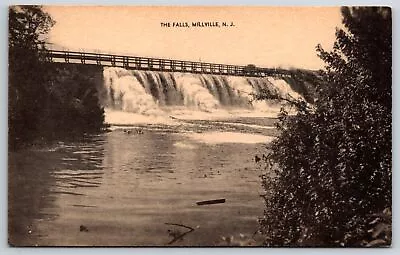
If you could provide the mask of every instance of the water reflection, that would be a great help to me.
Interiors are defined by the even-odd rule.
[[[80,203],[68,203],[68,197],[84,197],[88,195],[84,189],[96,188],[100,186],[103,173],[102,161],[104,153],[104,139],[98,136],[86,137],[82,142],[60,142],[46,148],[25,150],[9,153],[9,240],[11,244],[20,245],[40,245],[42,240],[50,236],[51,232],[43,228],[48,222],[55,222],[67,212],[70,206],[91,206]]]
[[[182,240],[177,241],[174,245],[214,245],[221,237],[237,233],[253,233],[257,226],[257,217],[262,215],[263,205],[260,194],[259,175],[261,171],[255,167],[252,158],[263,148],[260,144],[210,143],[189,138],[181,132],[192,132],[186,128],[181,130],[158,126],[154,129],[148,127],[141,133],[118,130],[98,136],[87,137],[84,141],[60,143],[48,150],[19,152],[12,156],[10,173],[15,177],[10,179],[10,195],[13,199],[10,217],[10,223],[15,231],[9,231],[15,240],[20,240],[18,244],[31,245],[83,245],[87,246],[100,245],[126,246],[145,245],[165,245],[171,242],[169,233],[179,232],[179,223],[196,229]],[[197,206],[196,201],[225,198],[227,203],[211,206]],[[28,225],[36,228],[30,233],[23,232]]]
[[[51,207],[54,203],[55,197],[49,194],[49,186],[53,183],[53,179],[49,171],[42,169],[51,161],[55,159],[43,155],[47,153],[39,152],[24,151],[17,153],[9,153],[8,162],[9,162],[8,181],[8,217],[9,243],[12,245],[35,245],[35,237],[39,237],[37,230],[33,224],[33,219],[44,220],[53,220],[58,215],[41,209]]]

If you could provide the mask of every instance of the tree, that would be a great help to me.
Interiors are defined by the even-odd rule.
[[[45,35],[55,23],[47,13],[43,12],[40,6],[30,6],[13,6],[9,8],[9,134],[11,146],[18,141],[23,140],[30,139],[33,133],[37,131],[38,116],[44,105],[46,93],[46,82],[48,81],[51,70],[43,61],[44,55],[41,50],[44,46]]]
[[[23,6],[11,6],[9,10],[9,47],[13,49],[18,48],[35,51],[44,45],[45,36],[49,31],[51,27],[55,24],[55,22],[48,13],[44,12],[40,6],[35,6],[25,5]]]
[[[11,149],[15,148],[20,145],[38,139],[49,140],[67,136],[75,136],[90,132],[96,132],[102,130],[104,119],[104,112],[98,101],[95,79],[92,74],[101,71],[83,67],[79,69],[75,66],[65,66],[51,62],[46,57],[45,39],[48,32],[55,22],[48,13],[44,12],[40,6],[11,6],[9,11],[9,144]]]
[[[271,145],[271,152],[268,157],[270,166],[263,178],[263,184],[266,191],[265,200],[266,204],[265,217],[260,220],[262,232],[266,235],[266,245],[302,245],[349,246],[391,244],[391,74],[391,9],[383,7],[342,7],[344,29],[337,29],[333,52],[327,52],[317,45],[317,51],[326,64],[326,70],[322,73],[323,81],[319,87],[317,99],[312,109],[297,102],[298,112],[296,116],[289,117],[283,113],[278,124],[280,135]]]

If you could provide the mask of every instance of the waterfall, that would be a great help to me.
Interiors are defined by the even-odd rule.
[[[106,92],[106,98],[102,103],[105,108],[114,110],[148,115],[157,114],[163,114],[163,108],[171,106],[179,106],[189,110],[194,110],[207,112],[211,112],[222,109],[268,110],[272,103],[267,100],[256,101],[252,98],[262,90],[273,95],[278,95],[282,97],[299,99],[303,97],[291,89],[290,85],[286,83],[283,79],[278,79],[271,77],[244,77],[220,75],[183,73],[177,72],[173,73],[165,72],[128,70],[118,67],[106,67],[103,72],[104,78],[104,88]]]
[[[107,100],[104,104],[104,107],[127,112],[132,112],[144,114],[151,114],[155,113],[159,110],[157,105],[152,96],[146,92],[144,87],[133,74],[132,72],[121,68],[106,68],[104,71],[104,84],[107,94]]]

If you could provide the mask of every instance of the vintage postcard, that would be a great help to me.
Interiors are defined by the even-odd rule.
[[[351,7],[147,6],[55,6],[9,5],[8,164],[8,241],[10,246],[122,246],[126,247],[159,246],[212,247],[217,246],[304,247],[390,247],[392,240],[392,113],[392,15],[389,7]]]

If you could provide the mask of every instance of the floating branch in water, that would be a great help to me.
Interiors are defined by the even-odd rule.
[[[168,223],[164,223],[167,225],[171,225],[176,226],[183,227],[190,230],[186,232],[181,233],[180,231],[174,231],[168,230],[169,234],[174,238],[169,242],[168,241],[168,245],[173,243],[181,239],[183,239],[183,237],[189,233],[193,232],[195,229],[189,226],[183,225],[184,224]]]
[[[88,232],[89,231],[87,227],[83,225],[80,225],[80,232]]]
[[[208,200],[196,202],[197,205],[203,205],[214,204],[225,203],[226,200],[224,199],[216,199],[214,200]]]

